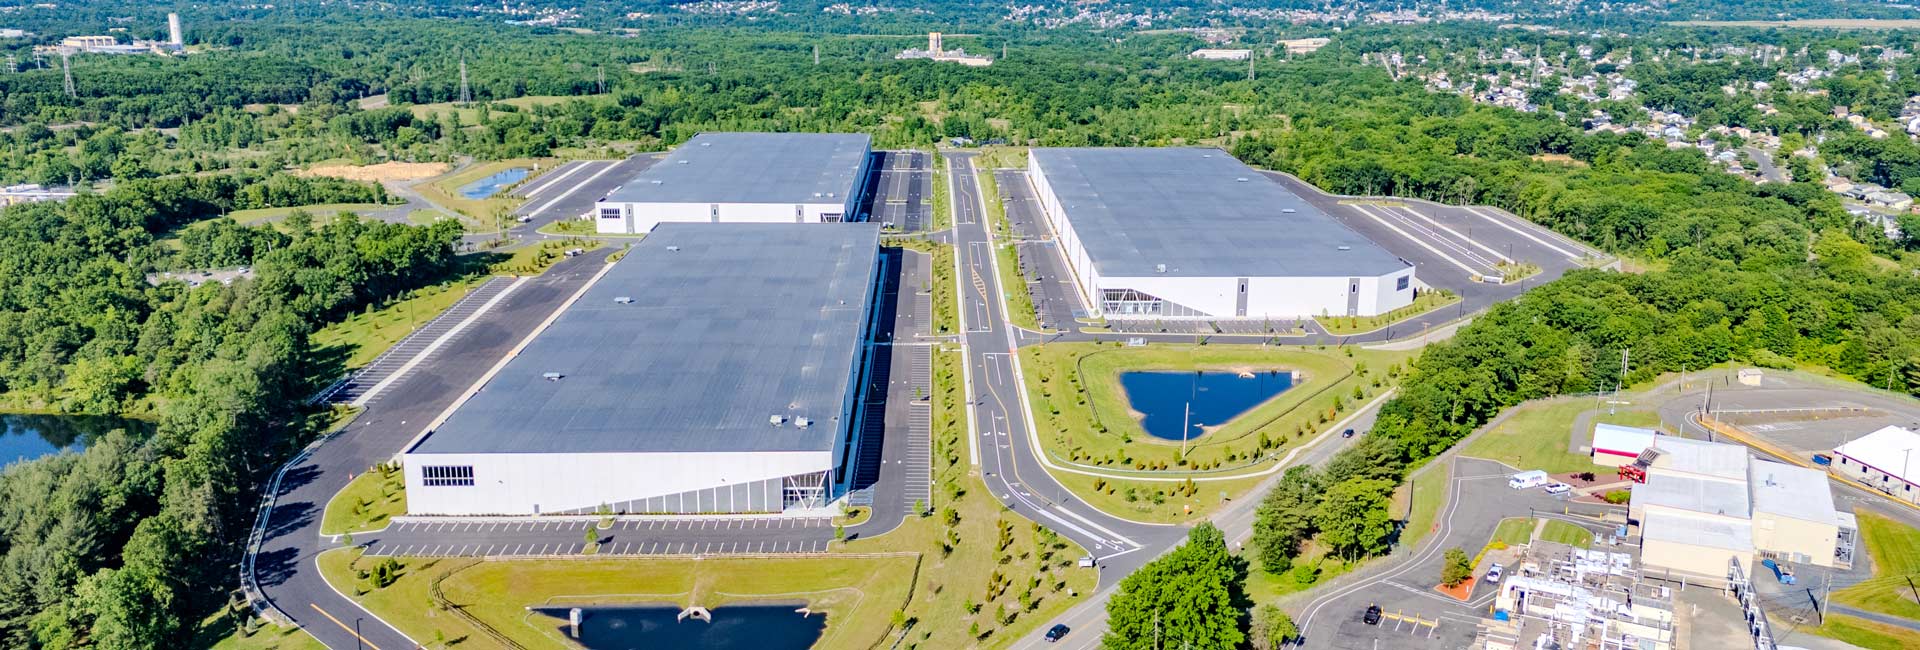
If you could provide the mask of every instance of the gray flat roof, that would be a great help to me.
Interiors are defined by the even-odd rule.
[[[1118,277],[1184,276],[1189,277],[1283,277],[1380,276],[1407,268],[1408,264],[1272,180],[1217,148],[1035,148],[1030,150],[1100,275]]]
[[[411,453],[542,453],[828,451],[833,450],[864,339],[868,300],[875,283],[879,228],[872,224],[665,224],[639,243]],[[776,427],[768,422],[772,414],[786,415],[789,423]],[[803,430],[792,423],[797,416],[815,422]]]
[[[698,203],[843,204],[859,185],[859,173],[870,151],[871,137],[866,134],[805,133],[749,133],[723,132],[697,134],[659,161],[610,193],[603,201],[621,203]]]

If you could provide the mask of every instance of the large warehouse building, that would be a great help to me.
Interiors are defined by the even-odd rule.
[[[1272,180],[1220,150],[1211,148],[1032,148],[1028,175],[1084,301],[1100,315],[1115,319],[1289,319],[1331,315],[1378,315],[1410,304],[1413,298],[1413,266],[1353,231]]]
[[[664,222],[724,222],[815,223],[859,220],[858,205],[869,175],[871,137],[863,134],[777,133],[700,133],[596,203],[594,213],[599,233],[645,233]]]
[[[409,513],[436,515],[515,515],[592,512],[603,507],[619,513],[760,513],[822,507],[845,492],[847,459],[856,457],[867,369],[870,316],[878,285],[879,227],[867,224],[827,227],[787,224],[663,224],[619,261],[403,456]]]

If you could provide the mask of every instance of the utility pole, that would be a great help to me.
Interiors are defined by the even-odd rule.
[[[818,66],[820,63],[820,49],[818,43],[814,43],[813,46],[813,65]]]
[[[471,97],[467,67],[463,56],[459,62],[459,79],[460,85],[459,102],[463,104],[471,103]]]
[[[64,78],[64,91],[67,96],[71,98],[77,97],[77,93],[70,66],[70,54],[63,51],[61,55]]]

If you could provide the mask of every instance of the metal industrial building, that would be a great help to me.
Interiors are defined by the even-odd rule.
[[[644,234],[663,222],[728,222],[815,223],[859,220],[859,202],[869,174],[871,137],[865,134],[778,133],[700,133],[596,203],[594,213],[598,233]]]
[[[1646,467],[1646,482],[1632,488],[1629,516],[1641,529],[1642,562],[1647,566],[1707,579],[1726,579],[1730,561],[1741,565],[1751,575],[1756,558],[1767,557],[1795,564],[1811,564],[1826,567],[1851,566],[1858,529],[1852,513],[1837,508],[1824,472],[1791,465],[1752,459],[1746,447],[1661,435],[1642,451],[1640,464]]]
[[[1330,315],[1377,315],[1412,304],[1414,267],[1350,229],[1269,178],[1216,148],[1035,148],[1030,150],[1028,176],[1084,301],[1099,315],[1112,319],[1291,319]]]
[[[617,513],[758,513],[822,507],[845,493],[849,459],[857,456],[863,388],[867,381],[871,313],[878,289],[879,227],[868,223],[832,227],[786,224],[662,224],[599,278],[403,456],[409,513],[424,515],[515,515],[592,512],[605,507]]]

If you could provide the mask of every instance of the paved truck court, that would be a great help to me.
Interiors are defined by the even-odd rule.
[[[515,194],[526,199],[514,213],[515,217],[530,217],[530,221],[522,226],[532,230],[560,220],[577,218],[590,212],[597,201],[650,167],[660,159],[660,153],[642,153],[620,160],[578,161],[567,163],[516,189]]]
[[[873,153],[874,183],[865,212],[871,222],[889,224],[903,232],[921,232],[931,227],[932,215],[932,169],[931,156],[923,151],[877,151]]]

